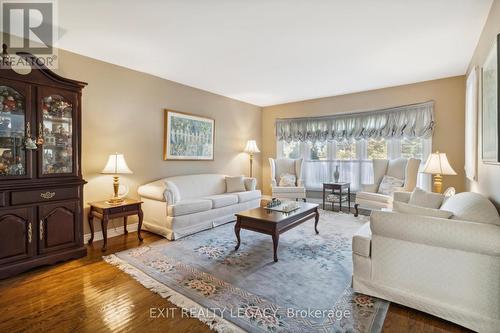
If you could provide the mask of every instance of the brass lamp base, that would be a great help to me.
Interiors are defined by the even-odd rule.
[[[117,198],[113,197],[106,201],[109,204],[114,205],[118,205],[124,202],[124,199],[122,198]]]
[[[434,177],[433,188],[433,192],[438,193],[442,193],[442,180],[443,178],[441,174],[435,174]]]
[[[116,205],[120,204],[124,202],[124,199],[118,196],[119,184],[119,176],[113,176],[113,182],[114,196],[106,202],[112,205]]]

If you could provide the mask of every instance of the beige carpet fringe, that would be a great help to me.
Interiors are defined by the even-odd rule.
[[[195,309],[198,314],[195,318],[206,324],[209,328],[221,333],[242,333],[246,332],[239,327],[210,311],[206,308],[201,306],[185,296],[175,291],[163,284],[152,278],[140,270],[120,259],[115,254],[102,257],[108,263],[115,266],[132,277],[146,288],[156,293],[169,301],[175,305],[190,312]]]

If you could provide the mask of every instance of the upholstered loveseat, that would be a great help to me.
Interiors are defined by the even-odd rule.
[[[439,210],[454,213],[450,219],[385,211],[372,211],[369,223],[365,224],[353,238],[353,288],[357,292],[385,299],[432,314],[479,332],[498,332],[500,325],[500,220],[497,210],[491,202],[479,194],[465,191],[447,199]],[[394,200],[408,201],[410,194],[395,192]]]
[[[138,192],[143,202],[144,219],[143,224],[143,229],[165,236],[168,240],[173,240],[235,220],[235,213],[260,206],[261,191],[256,189],[256,178],[243,178],[245,191],[226,193],[226,176],[219,174],[195,174],[197,175],[178,176],[161,179],[139,187]]]

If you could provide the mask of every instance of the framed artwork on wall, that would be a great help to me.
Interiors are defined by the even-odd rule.
[[[165,119],[164,130],[164,160],[188,160],[192,161],[199,160],[214,160],[215,121],[214,119],[199,116],[165,109],[164,114]]]
[[[499,163],[499,128],[498,124],[499,120],[498,111],[499,98],[498,69],[499,71],[498,59],[499,49],[498,51],[500,34],[498,34],[494,44],[487,57],[482,69],[482,156],[483,162],[490,163]]]

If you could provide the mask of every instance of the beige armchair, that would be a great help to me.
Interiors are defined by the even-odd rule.
[[[306,199],[306,192],[302,177],[302,171],[303,159],[277,159],[269,158],[269,160],[271,171],[271,177],[272,197],[275,198],[302,199],[305,203]],[[279,186],[280,178],[285,173],[295,175],[296,179],[295,186]]]
[[[392,208],[393,196],[378,193],[379,186],[384,176],[386,175],[400,179],[404,179],[404,185],[402,188],[398,188],[397,191],[401,191],[412,192],[416,185],[418,171],[421,160],[412,158],[409,159],[400,158],[392,160],[382,159],[373,159],[374,184],[370,184],[362,185],[362,191],[356,193],[355,207],[355,216],[358,216],[358,207],[374,210],[372,209]]]

